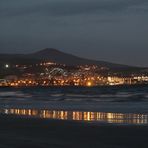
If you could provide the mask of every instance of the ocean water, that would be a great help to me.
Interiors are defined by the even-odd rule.
[[[106,86],[98,87],[39,87],[17,88],[10,88],[6,87],[4,88],[0,88],[0,113],[5,114],[11,114],[28,116],[35,117],[55,119],[66,120],[77,120],[86,121],[99,122],[123,124],[148,124],[148,85],[139,86],[112,86],[104,87]]]

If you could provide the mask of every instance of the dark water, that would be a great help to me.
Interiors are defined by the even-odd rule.
[[[89,121],[105,121],[111,123],[136,123],[147,124],[148,112],[148,86],[125,86],[103,87],[94,87],[90,88],[80,87],[45,87],[47,88],[40,87],[32,88],[34,87],[26,88],[0,88],[0,112],[5,113],[21,115],[26,115],[49,118],[56,119],[66,119],[64,120],[73,119]],[[52,112],[56,112],[54,116]]]
[[[0,88],[0,102],[2,103],[6,101],[12,101],[12,102],[16,100],[19,101],[27,101],[27,100],[36,102],[39,101],[49,101],[47,102],[54,101],[58,101],[66,102],[70,101],[87,102],[148,102],[148,86],[115,86],[113,87],[94,87],[90,88],[86,87],[40,87],[33,88],[35,87],[23,88]]]

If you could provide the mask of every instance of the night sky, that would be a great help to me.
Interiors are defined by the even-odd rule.
[[[0,53],[25,53],[37,51],[49,47],[56,48],[62,51],[74,54],[82,57],[86,57],[92,59],[101,60],[125,64],[143,66],[148,66],[148,0],[0,0]]]

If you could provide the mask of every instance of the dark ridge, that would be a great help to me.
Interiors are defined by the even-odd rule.
[[[0,63],[10,62],[11,63],[33,63],[43,61],[49,61],[54,62],[60,64],[65,64],[69,66],[86,65],[97,65],[101,67],[106,67],[114,69],[123,69],[134,68],[138,68],[136,67],[135,67],[119,64],[112,63],[103,61],[99,61],[87,59],[79,57],[76,56],[71,54],[65,53],[56,49],[52,48],[48,48],[41,50],[37,52],[29,54],[0,54]]]

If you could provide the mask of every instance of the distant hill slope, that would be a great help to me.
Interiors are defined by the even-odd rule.
[[[34,63],[42,61],[49,61],[61,64],[65,64],[70,66],[81,65],[95,65],[107,67],[112,68],[130,68],[130,66],[118,64],[111,63],[102,61],[98,61],[82,58],[69,54],[62,52],[56,49],[51,48],[47,48],[40,51],[34,53],[28,54],[0,54],[0,63],[6,63],[4,62],[11,63]]]
[[[51,48],[47,48],[37,52],[30,55],[33,59],[34,58],[42,60],[50,60],[54,62],[68,65],[95,65],[109,67],[129,67],[129,66],[117,64],[101,61],[97,61],[83,58],[75,56],[74,55],[62,52],[56,49]]]

